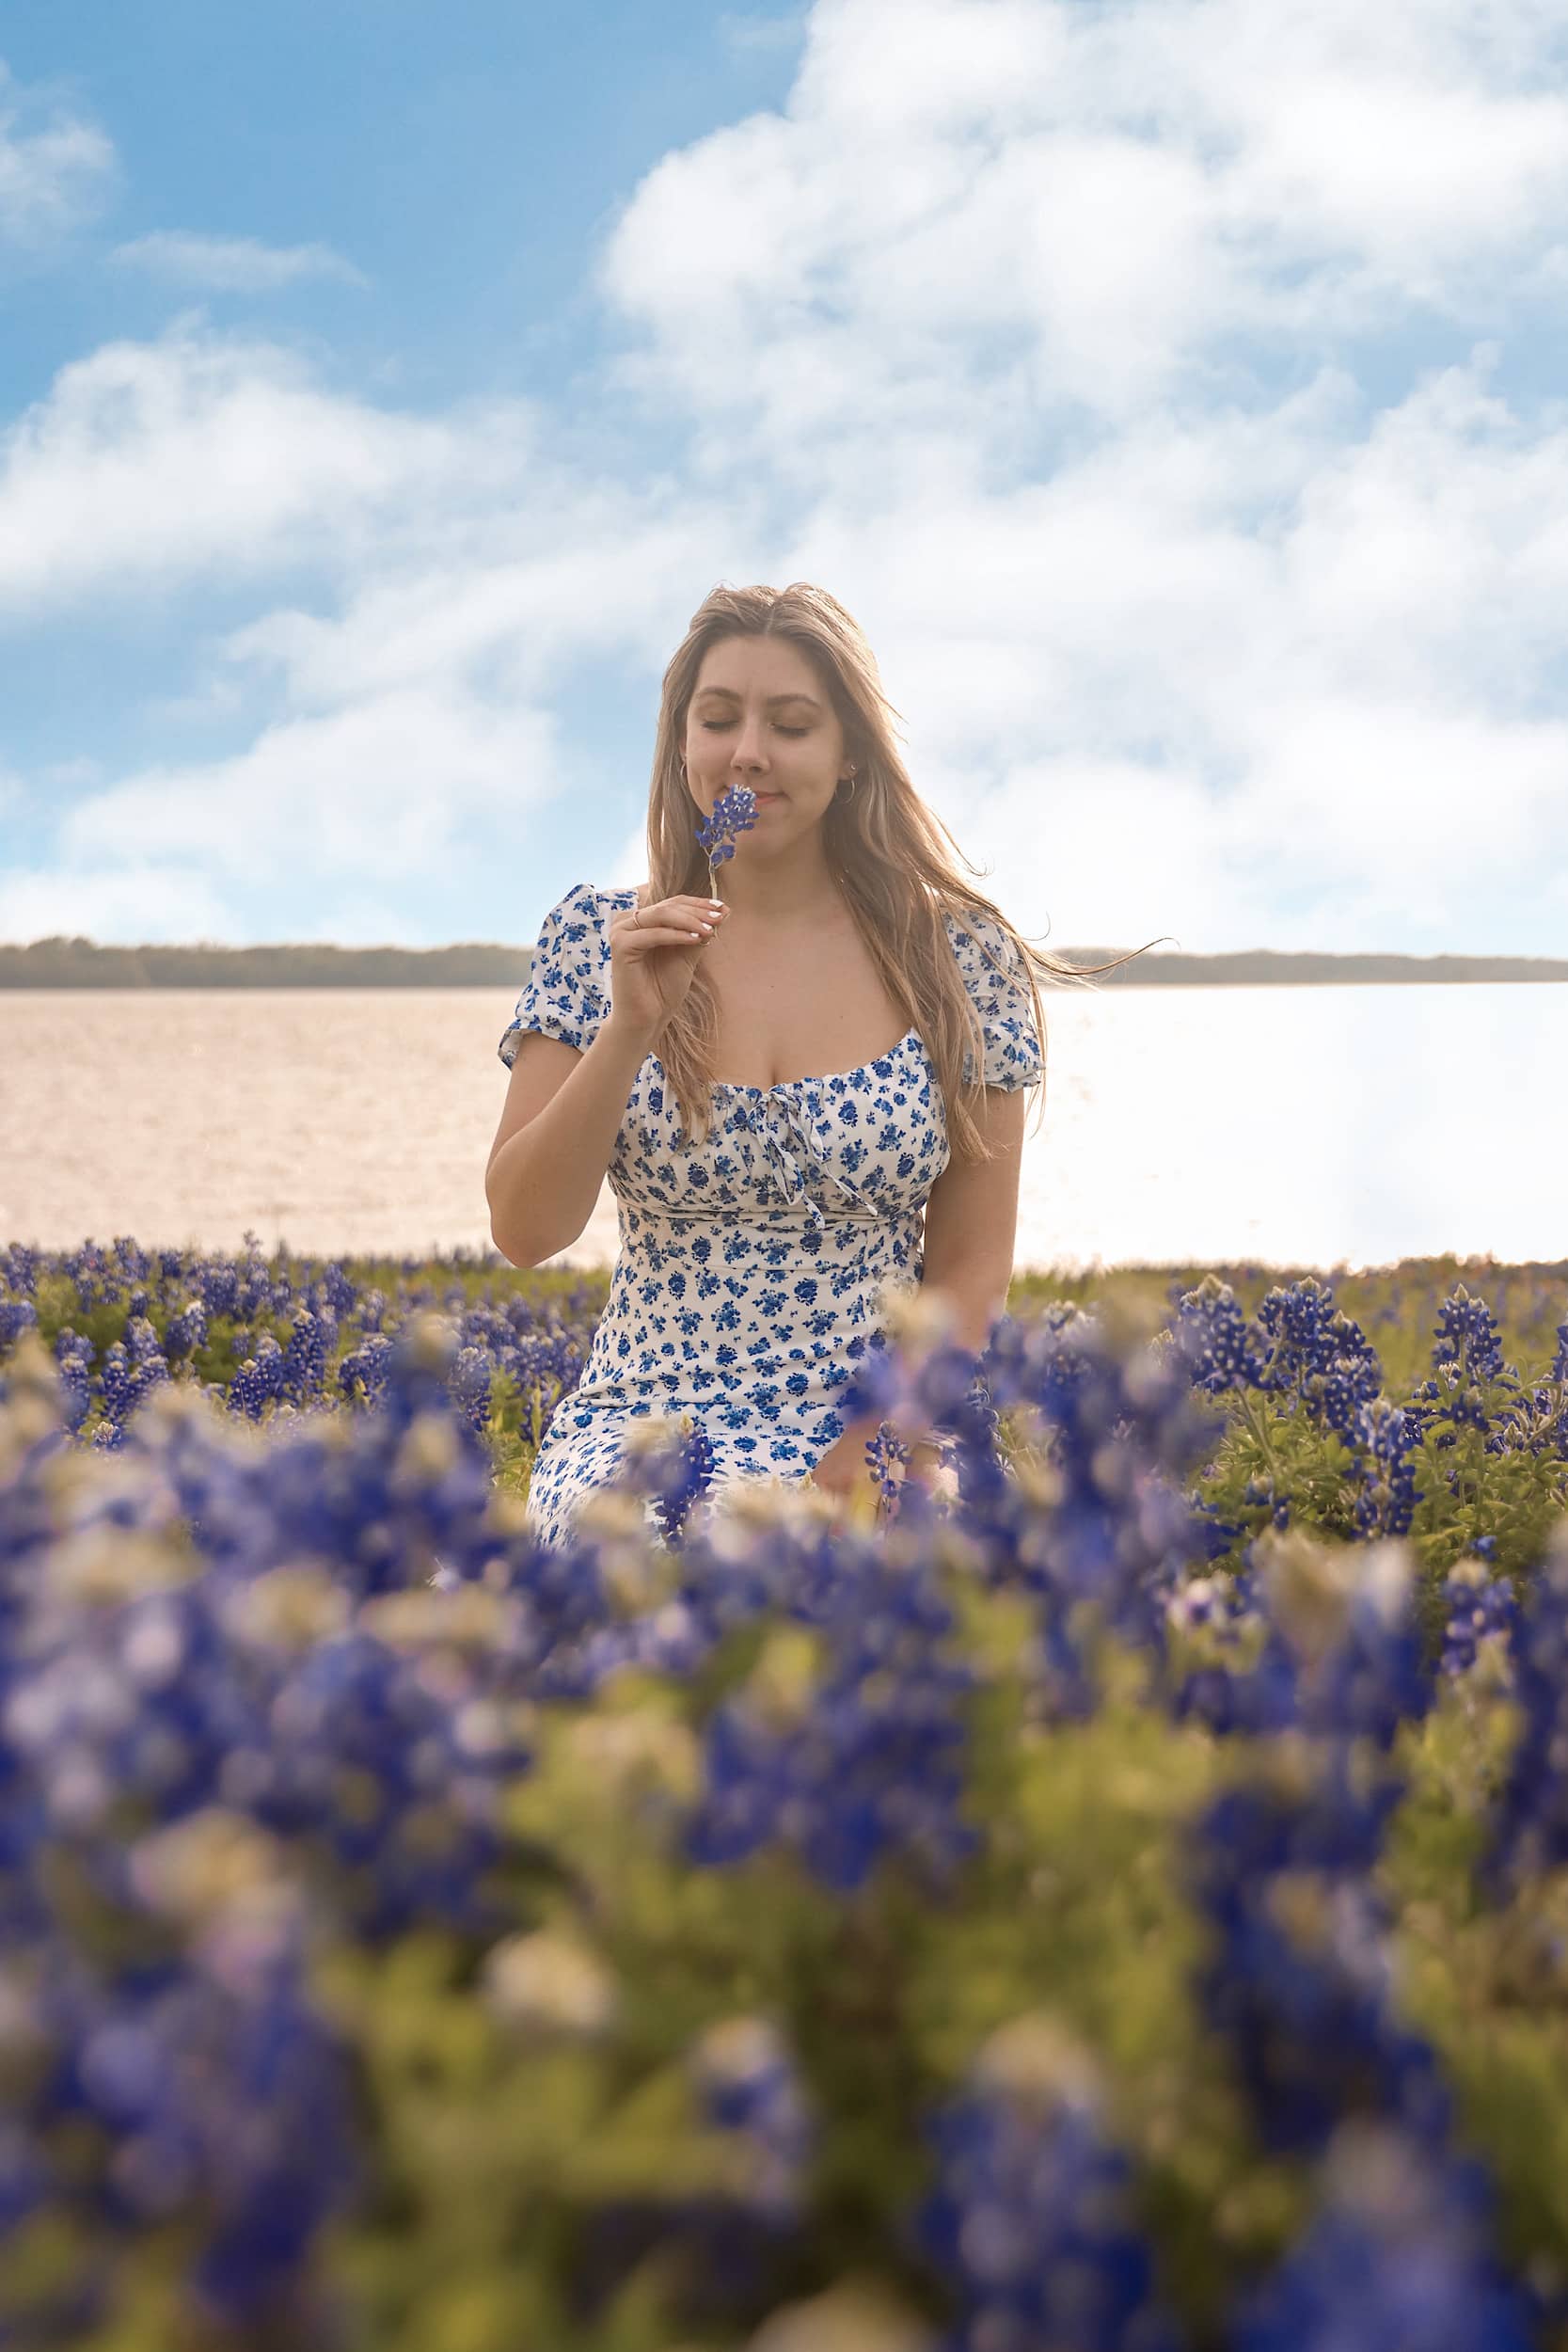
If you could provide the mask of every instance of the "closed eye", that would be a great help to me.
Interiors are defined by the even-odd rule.
[[[801,737],[810,730],[803,726],[793,727],[775,723],[777,731],[787,737],[796,738]],[[706,731],[718,731],[729,726],[732,723],[728,721],[707,721],[699,723]]]

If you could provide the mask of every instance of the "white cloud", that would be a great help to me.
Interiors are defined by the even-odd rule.
[[[0,940],[22,943],[55,936],[90,938],[103,944],[136,945],[164,940],[214,940],[234,938],[232,909],[210,877],[199,869],[136,859],[110,870],[27,869],[12,866],[0,872]]]
[[[147,770],[77,803],[61,820],[58,842],[65,858],[81,868],[114,858],[193,862],[223,882],[286,885],[305,863],[312,882],[335,875],[383,883],[429,877],[537,806],[553,786],[552,724],[540,713],[441,698],[415,687],[318,716],[288,720],[269,727],[241,755],[202,764]]]
[[[1221,346],[1235,337],[1285,355],[1428,314],[1489,321],[1514,277],[1526,280],[1561,235],[1568,187],[1568,95],[1553,84],[1553,26],[1530,0],[1507,0],[1480,26],[1469,0],[1414,0],[1368,19],[1358,0],[1259,9],[1255,0],[1142,0],[1112,9],[1063,0],[818,0],[786,115],[760,114],[666,157],[641,183],[610,241],[599,275],[609,297],[646,333],[622,376],[725,427],[733,447],[780,451],[795,480],[832,461],[816,443],[828,431],[853,451],[857,465],[828,475],[840,489],[870,462],[879,495],[895,480],[910,426],[961,432],[980,454],[1005,456],[1015,435],[1093,415],[1115,421],[1182,389],[1213,391]]]
[[[123,243],[112,249],[110,260],[187,287],[256,294],[272,292],[307,279],[329,278],[359,286],[369,283],[361,272],[327,246],[316,243],[288,247],[271,247],[253,238],[226,238],[188,231],[155,231]]]
[[[667,657],[671,586],[701,577],[714,541],[712,510],[665,512],[676,500],[576,485],[558,472],[526,502],[501,513],[428,515],[424,547],[406,549],[403,564],[356,580],[336,617],[280,609],[230,634],[224,656],[277,673],[294,706],[318,708],[412,679],[485,680],[491,691],[547,694],[565,666],[587,652],[605,660],[620,653],[651,660]]]
[[[1568,105],[1540,0],[1313,0],[1312,7],[1192,0],[816,0],[791,100],[662,159],[609,237],[598,282],[635,341],[553,421],[527,403],[471,405],[422,419],[327,389],[301,358],[184,321],[157,344],[112,344],[68,370],[8,437],[0,469],[0,615],[77,609],[88,596],[254,582],[252,615],[204,645],[182,715],[220,714],[238,679],[274,713],[251,746],[228,759],[145,768],[77,806],[61,839],[80,863],[150,856],[285,882],[302,840],[389,907],[399,880],[462,851],[464,810],[575,787],[566,699],[583,657],[657,669],[712,580],[819,578],[861,614],[906,722],[913,774],[1022,927],[1054,942],[1465,946],[1478,889],[1545,937],[1568,899],[1560,619],[1568,596],[1568,405],[1510,391],[1511,358],[1568,274]],[[641,817],[600,880],[645,871]],[[659,465],[640,470],[626,415],[661,434]]]
[[[662,484],[638,494],[539,460],[521,405],[472,404],[435,421],[398,416],[320,388],[302,362],[265,344],[214,337],[187,320],[159,344],[117,344],[66,373],[14,436],[0,489],[0,593],[8,586],[16,624],[36,627],[40,602],[79,610],[88,597],[142,596],[149,575],[168,601],[210,579],[231,592],[242,579],[309,566],[322,611],[281,605],[203,644],[188,692],[148,698],[142,721],[183,727],[219,725],[257,702],[275,712],[249,745],[216,758],[158,761],[78,796],[56,822],[63,887],[111,917],[106,869],[166,861],[175,877],[197,866],[220,896],[243,882],[286,895],[307,859],[311,881],[376,885],[374,896],[336,898],[334,914],[380,938],[398,931],[388,909],[439,868],[459,872],[568,784],[547,701],[563,667],[583,656],[661,659],[711,562],[713,517]],[[16,921],[36,902],[19,884]]]
[[[48,103],[40,87],[21,85],[0,61],[0,243],[24,249],[46,247],[97,211],[115,179],[116,158],[113,143],[98,127],[61,103],[55,104],[40,128],[23,127]]]
[[[372,547],[379,561],[395,560],[404,511],[515,494],[525,482],[535,441],[534,413],[520,402],[476,404],[439,421],[391,412],[318,387],[303,360],[265,342],[215,336],[182,319],[157,343],[113,342],[62,370],[47,396],[25,412],[0,442],[0,620],[8,606],[29,618],[115,584],[171,583],[202,573],[232,581],[282,565],[315,564],[331,573],[360,564]]]
[[[1183,945],[1361,945],[1426,927],[1461,945],[1475,888],[1521,889],[1538,924],[1568,849],[1560,800],[1560,616],[1568,591],[1568,405],[1514,406],[1500,387],[1509,343],[1563,268],[1568,121],[1550,20],[1529,0],[1479,17],[1468,0],[1402,0],[1370,17],[1347,0],[1259,11],[1247,0],[1086,8],[1042,0],[820,0],[791,102],[668,155],[639,187],[605,249],[600,284],[639,333],[616,381],[695,422],[699,478],[768,484],[784,552],[773,576],[825,579],[865,620],[909,727],[915,772],[963,843],[1003,876],[1021,922],[1061,942],[1178,933]],[[1400,337],[1447,327],[1453,363],[1406,360]]]

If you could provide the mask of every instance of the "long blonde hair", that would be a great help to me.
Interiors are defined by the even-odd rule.
[[[664,673],[651,781],[648,830],[650,900],[709,889],[708,862],[695,836],[700,818],[679,763],[687,715],[704,658],[716,641],[734,636],[772,635],[793,643],[811,662],[839,719],[857,782],[851,797],[835,797],[823,818],[825,845],[843,894],[887,990],[923,1038],[942,1089],[954,1155],[990,1157],[974,1114],[984,1089],[982,1029],[944,929],[944,913],[965,926],[976,914],[997,928],[1026,976],[1042,1056],[1041,1104],[1046,1035],[1037,978],[1086,987],[1089,974],[1114,965],[1074,966],[1030,946],[996,905],[963,881],[956,860],[978,873],[916,791],[894,741],[893,719],[870,646],[851,615],[827,591],[800,581],[783,589],[718,587],[705,599]],[[719,1009],[704,963],[698,961],[687,997],[660,1032],[657,1052],[689,1141],[705,1137],[713,1118],[712,1072]],[[965,1054],[973,1054],[973,1078],[964,1082]]]

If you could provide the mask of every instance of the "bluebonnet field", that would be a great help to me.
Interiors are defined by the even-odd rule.
[[[568,1556],[531,1542],[520,1501],[542,1419],[580,1373],[605,1283],[468,1258],[383,1265],[146,1251],[125,1239],[62,1256],[0,1251],[0,2331],[7,2343],[122,2352],[1386,2352],[1568,2344],[1568,1265],[1281,1279],[1254,1268],[1020,1283],[978,1363],[916,1308],[857,1366],[854,1403],[893,1416],[908,1405],[946,1430],[954,1492],[907,1486],[889,1435],[847,1527],[806,1492],[708,1511],[701,1431],[657,1423]]]

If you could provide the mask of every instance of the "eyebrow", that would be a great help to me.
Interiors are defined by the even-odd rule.
[[[802,692],[789,692],[768,698],[765,707],[770,709],[791,703],[801,703],[819,712],[822,707],[810,695]],[[736,702],[741,698],[734,690],[713,686],[701,689],[695,699],[703,699],[715,696]]]

